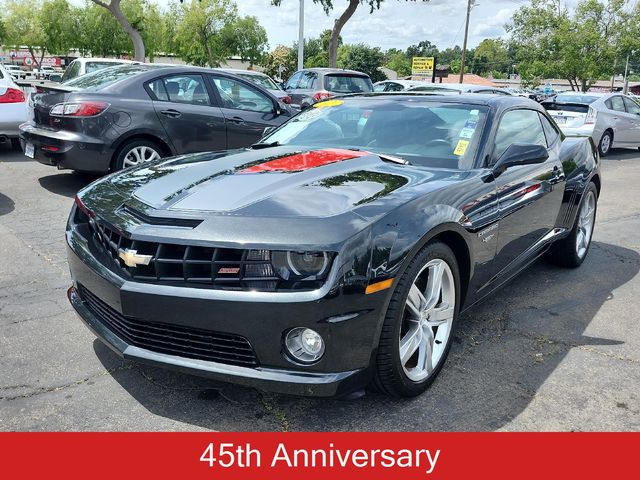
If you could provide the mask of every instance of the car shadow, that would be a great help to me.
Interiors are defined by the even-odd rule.
[[[603,160],[619,161],[628,160],[638,160],[638,149],[634,148],[613,148],[610,153],[610,154],[603,158]]]
[[[78,191],[99,178],[99,176],[85,173],[75,172],[67,172],[65,173],[58,173],[46,176],[40,177],[38,181],[41,187],[57,195],[73,198]]]
[[[15,206],[14,202],[12,199],[1,193],[0,194],[0,216],[10,213],[14,210]]]
[[[370,392],[358,398],[344,399],[297,398],[261,392],[248,388],[232,386],[201,378],[123,361],[99,341],[94,342],[95,353],[117,382],[144,407],[154,414],[203,428],[216,430],[367,431],[373,430],[422,431],[484,431],[501,429],[526,409],[541,386],[572,349],[594,350],[610,348],[623,342],[606,338],[593,338],[583,334],[604,303],[612,298],[612,292],[628,282],[640,271],[640,256],[636,251],[605,243],[593,242],[590,254],[580,269],[569,270],[551,266],[542,259],[488,300],[461,316],[450,356],[438,379],[423,395],[412,399],[394,399]]]

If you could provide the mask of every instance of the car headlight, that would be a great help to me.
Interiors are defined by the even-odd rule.
[[[285,280],[314,280],[323,278],[327,274],[330,263],[330,255],[326,252],[314,252],[274,251],[272,254],[272,265],[279,276]]]

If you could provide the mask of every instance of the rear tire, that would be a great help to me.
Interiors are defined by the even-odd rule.
[[[595,224],[597,209],[597,202],[598,198],[597,189],[594,183],[590,182],[583,194],[573,227],[569,235],[563,239],[552,244],[548,253],[548,257],[554,264],[568,268],[575,268],[579,267],[587,256],[590,246]]]
[[[434,241],[427,244],[412,260],[396,284],[384,321],[375,362],[376,371],[374,376],[373,385],[376,389],[388,395],[399,397],[412,397],[421,394],[436,378],[448,356],[459,311],[460,293],[460,278],[456,257],[448,246],[438,241]]]
[[[126,142],[120,147],[113,163],[113,171],[119,170],[162,158],[164,155],[163,149],[153,141],[145,139],[134,139]]]
[[[598,150],[601,157],[605,157],[610,153],[613,140],[613,134],[611,130],[606,130],[603,135],[598,146]]]

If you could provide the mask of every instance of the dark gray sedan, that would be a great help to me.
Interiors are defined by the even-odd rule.
[[[277,127],[292,116],[290,108],[268,91],[235,75],[205,68],[143,64],[112,67],[77,78],[63,85],[41,87],[33,94],[28,121],[20,126],[20,135],[26,155],[44,164],[72,170],[102,173],[118,170],[162,157],[180,154],[231,149],[251,145],[261,137],[266,127]]]

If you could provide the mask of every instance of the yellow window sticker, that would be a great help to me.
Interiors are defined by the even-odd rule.
[[[335,100],[328,100],[317,103],[312,106],[315,108],[321,108],[338,106],[343,104],[342,100],[333,99]]]
[[[467,149],[470,142],[467,140],[460,139],[457,144],[455,149],[453,153],[458,156],[463,156],[465,153]]]

